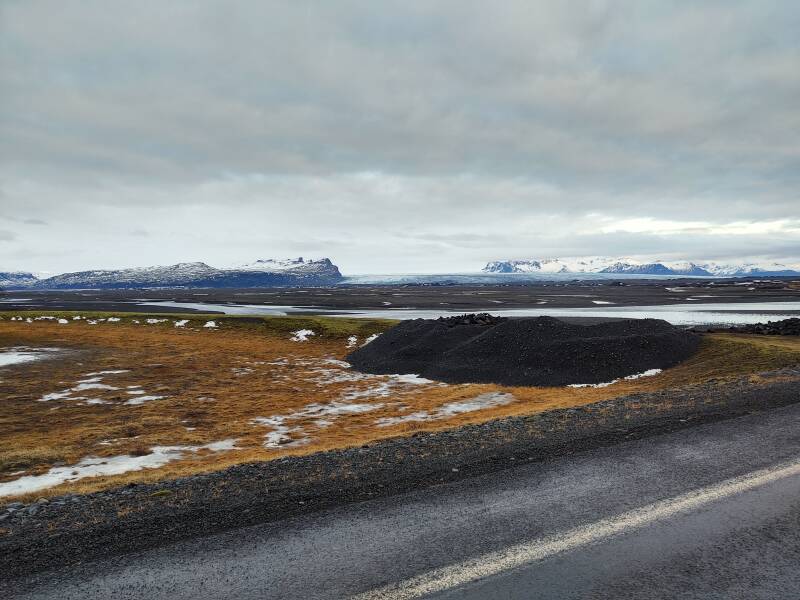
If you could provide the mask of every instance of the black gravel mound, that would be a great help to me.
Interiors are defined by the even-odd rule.
[[[752,324],[730,328],[722,331],[764,335],[775,335],[796,336],[800,335],[800,318],[789,318],[783,320]]]
[[[356,370],[374,374],[413,373],[428,378],[451,383],[493,383],[507,385],[532,385],[553,386],[601,383],[653,369],[669,368],[691,356],[698,348],[700,336],[677,328],[662,320],[652,319],[630,319],[590,325],[571,324],[551,317],[525,318],[502,318],[481,314],[427,320],[421,319],[404,321],[386,332],[371,343],[351,353],[347,358]]]

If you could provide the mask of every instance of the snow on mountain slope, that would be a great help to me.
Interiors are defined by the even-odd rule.
[[[62,274],[35,281],[27,286],[39,289],[114,289],[160,287],[207,287],[212,288],[261,287],[303,285],[324,285],[338,282],[342,277],[337,267],[327,258],[306,261],[299,258],[282,261],[270,259],[257,261],[243,267],[223,269],[213,267],[203,262],[179,263],[174,265],[114,270],[93,270]],[[23,286],[8,285],[17,289]]]
[[[38,281],[38,278],[31,273],[27,272],[0,272],[0,289],[5,288],[21,289],[31,287]]]
[[[316,260],[311,259],[305,260],[302,256],[295,259],[285,259],[281,260],[271,259],[261,259],[239,266],[232,267],[225,270],[238,271],[271,272],[273,273],[289,271],[300,271],[308,273],[315,272],[325,272],[330,270],[333,265],[331,261],[327,258]]]
[[[800,275],[800,264],[758,263],[727,264],[710,262],[670,261],[645,261],[629,258],[616,258],[595,256],[563,259],[555,258],[520,260],[505,260],[489,262],[482,270],[488,273],[607,273],[650,275],[724,276],[728,277],[765,275]]]

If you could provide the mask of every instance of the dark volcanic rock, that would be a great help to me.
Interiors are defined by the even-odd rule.
[[[765,335],[800,335],[800,318],[790,318],[777,321],[772,321],[765,323],[748,324],[743,326],[733,327],[727,330],[732,332]]]
[[[691,356],[699,345],[699,336],[656,319],[624,320],[591,325],[577,325],[549,317],[509,319],[480,315],[466,315],[435,320],[417,319],[403,322],[386,332],[374,341],[349,355],[347,360],[357,369],[371,374],[414,373],[429,378],[452,383],[495,383],[507,385],[559,385],[601,383],[653,369],[669,368]]]

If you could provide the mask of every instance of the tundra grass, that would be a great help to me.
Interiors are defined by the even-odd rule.
[[[633,393],[668,389],[750,375],[755,381],[759,372],[800,364],[800,339],[720,334],[705,335],[699,351],[685,362],[658,375],[598,388],[514,387],[464,384],[396,385],[385,390],[386,377],[355,379],[340,376],[347,371],[337,361],[344,359],[352,336],[360,342],[392,325],[391,321],[308,316],[276,317],[242,317],[189,314],[80,313],[63,311],[46,313],[70,320],[64,326],[51,321],[9,321],[10,316],[30,316],[44,313],[4,313],[0,322],[0,347],[57,347],[65,350],[55,358],[0,368],[0,482],[46,472],[52,467],[72,465],[87,457],[142,456],[158,446],[198,446],[235,438],[236,450],[190,452],[158,469],[136,471],[114,476],[86,478],[32,494],[36,497],[71,492],[88,492],[133,481],[144,482],[218,469],[235,464],[360,445],[382,439],[450,428],[507,416],[530,414],[550,409],[576,406]],[[100,371],[125,371],[102,377],[101,383],[115,389],[90,390],[86,393],[106,404],[90,404],[70,398],[40,401],[50,394],[66,390]],[[512,402],[469,412],[447,412],[440,409],[493,393],[512,394]],[[290,415],[288,442],[270,445],[266,436],[276,429],[258,419]],[[368,410],[322,417],[307,408],[338,404],[369,404]],[[133,386],[158,399],[131,406]],[[293,331],[310,328],[316,334],[304,342],[291,341]],[[435,416],[427,420],[402,420],[380,427],[380,419],[395,419],[410,415]],[[97,319],[115,315],[122,321],[88,324],[85,319],[71,320],[76,315]],[[146,325],[145,318],[167,318],[165,323]],[[207,320],[215,320],[216,330],[202,327]],[[188,319],[186,326],[177,329],[174,321]]]

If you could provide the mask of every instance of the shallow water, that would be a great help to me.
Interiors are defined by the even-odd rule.
[[[487,312],[497,316],[518,317],[531,316],[624,318],[654,318],[663,319],[675,325],[714,325],[755,323],[798,316],[800,312],[800,301],[785,302],[721,303],[699,303],[646,306],[602,306],[571,308],[540,307],[517,309],[498,309],[491,307],[470,310],[470,312]],[[220,312],[232,315],[271,315],[306,314],[310,313],[344,317],[397,319],[430,318],[460,314],[465,311],[430,310],[426,309],[390,309],[336,310],[291,306],[235,305],[196,303],[162,302],[140,302],[144,306],[161,306]]]

